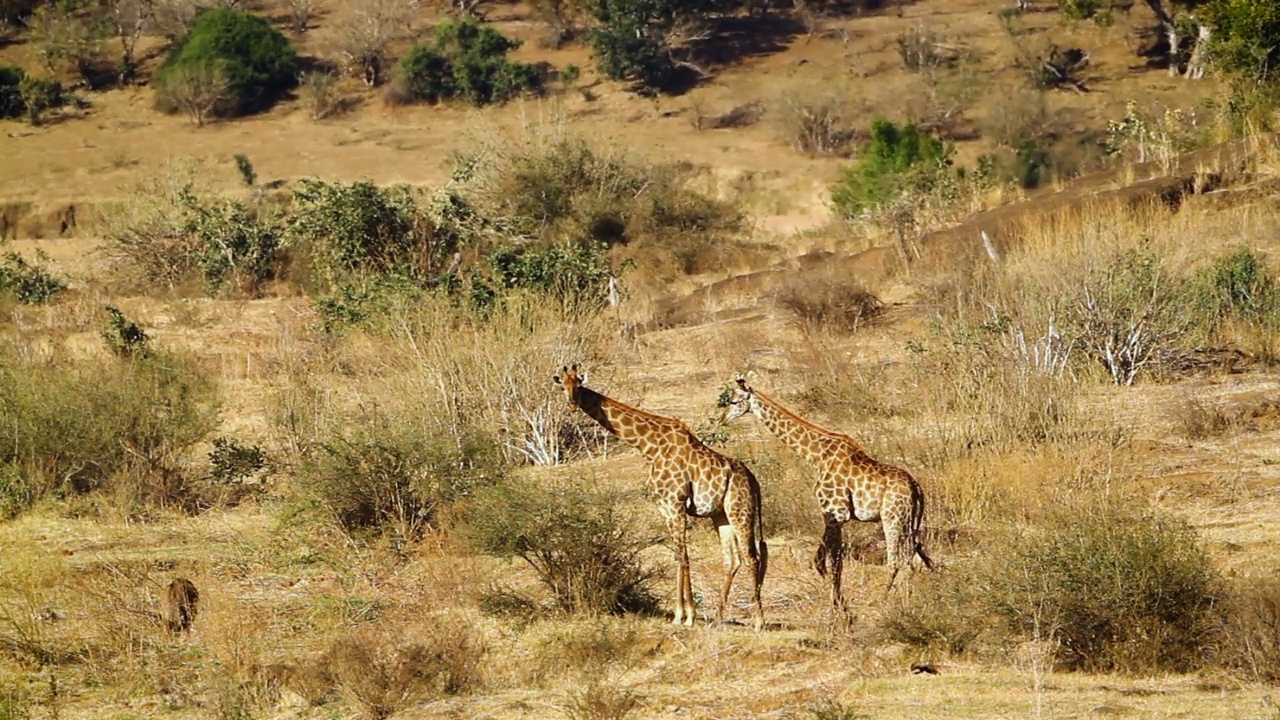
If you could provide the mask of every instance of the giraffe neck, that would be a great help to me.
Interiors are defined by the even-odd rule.
[[[609,432],[627,442],[649,458],[659,453],[659,437],[658,426],[675,426],[680,425],[679,421],[655,415],[624,404],[586,387],[579,387],[575,395],[574,402],[583,412],[593,419]]]
[[[756,414],[766,426],[781,440],[793,450],[811,462],[818,463],[821,459],[820,451],[821,445],[819,441],[831,438],[833,434],[801,418],[772,399],[756,391],[754,394],[757,401],[755,408]]]

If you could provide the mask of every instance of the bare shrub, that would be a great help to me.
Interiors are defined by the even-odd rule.
[[[322,120],[339,114],[343,109],[344,101],[337,87],[338,79],[333,73],[325,71],[313,71],[304,73],[300,80],[299,90],[304,104],[313,120]]]
[[[1228,667],[1238,670],[1256,682],[1273,683],[1280,681],[1280,584],[1272,574],[1270,577],[1251,578],[1236,584],[1226,598],[1224,603],[1225,633],[1222,663]]]
[[[170,107],[186,114],[193,124],[200,127],[209,119],[222,113],[232,100],[231,87],[225,73],[218,67],[212,64],[185,64],[174,68],[165,75],[156,101],[163,107]]]
[[[780,136],[797,151],[810,155],[830,155],[843,156],[848,154],[855,136],[851,113],[845,94],[834,88],[814,88],[792,88],[782,92],[772,104],[769,115],[773,119]]]
[[[1227,412],[1224,407],[1204,402],[1194,397],[1183,400],[1174,410],[1174,417],[1183,436],[1191,440],[1202,440],[1226,434],[1237,424],[1238,418]]]
[[[960,49],[947,43],[939,36],[921,23],[915,28],[904,31],[897,38],[898,51],[907,70],[918,72],[953,66],[959,61],[962,53]]]
[[[584,687],[572,696],[566,708],[566,713],[571,720],[627,720],[639,707],[642,699],[636,693],[593,676]]]
[[[318,664],[323,673],[344,696],[367,717],[382,720],[409,706],[428,699],[468,692],[479,685],[486,648],[477,631],[465,623],[460,625],[454,620],[408,629],[356,630],[335,641],[323,655]]]
[[[829,274],[821,277],[796,276],[781,289],[777,296],[777,302],[792,313],[807,330],[828,329],[851,333],[873,321],[883,311],[883,303],[875,294],[850,277],[837,277]]]
[[[172,41],[182,37],[187,33],[200,9],[202,0],[150,0],[153,4],[153,21],[155,26],[164,37]]]
[[[298,33],[303,33],[307,31],[314,10],[315,0],[287,0],[286,3],[290,12],[290,20],[292,29]]]
[[[65,77],[69,75],[93,83],[101,69],[103,32],[101,26],[87,21],[72,3],[50,3],[40,5],[26,22],[31,34],[31,41],[41,62],[49,73]]]

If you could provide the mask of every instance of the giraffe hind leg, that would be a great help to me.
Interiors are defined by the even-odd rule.
[[[741,543],[735,529],[726,518],[717,518],[716,522],[721,541],[725,575],[717,617],[717,622],[723,622],[726,608],[728,604],[733,581],[740,566],[739,553]]]

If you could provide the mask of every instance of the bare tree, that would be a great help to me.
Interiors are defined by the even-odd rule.
[[[1180,75],[1184,60],[1186,64],[1184,77],[1191,79],[1198,79],[1204,76],[1204,52],[1211,35],[1210,27],[1197,21],[1198,32],[1188,53],[1184,48],[1184,38],[1178,23],[1166,7],[1164,0],[1145,0],[1165,35],[1168,46],[1168,72],[1171,77]],[[1202,0],[1170,0],[1172,4],[1192,9],[1199,4]]]
[[[214,66],[195,64],[176,68],[165,77],[163,91],[175,108],[187,114],[195,125],[200,126],[217,112],[230,98],[230,85],[224,72]]]
[[[191,26],[200,7],[199,0],[151,0],[152,8],[152,23],[157,30],[168,39],[173,40],[183,36]]]
[[[340,35],[337,41],[337,52],[342,57],[348,73],[359,74],[367,85],[376,86],[382,82],[387,61],[387,47],[409,26],[417,0],[368,0],[364,2],[354,1],[348,5],[338,21]]]
[[[155,9],[155,0],[107,0],[105,5],[107,21],[120,43],[121,57],[118,71],[120,84],[124,85],[133,81],[137,72],[135,49],[138,40],[151,23]]]

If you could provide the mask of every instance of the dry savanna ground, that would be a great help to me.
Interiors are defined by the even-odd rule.
[[[1217,81],[1173,79],[1135,54],[1152,22],[1144,4],[1115,12],[1115,23],[1066,22],[1052,7],[1023,15],[1011,36],[991,0],[917,1],[820,21],[811,33],[784,11],[759,47],[716,55],[711,77],[685,94],[646,99],[597,76],[583,44],[544,48],[545,25],[523,4],[496,4],[488,20],[524,42],[516,59],[583,66],[577,86],[483,110],[452,104],[389,107],[355,78],[342,80],[346,112],[317,122],[295,98],[257,115],[202,126],[154,110],[149,86],[84,92],[88,105],[39,126],[0,120],[0,242],[68,283],[48,304],[26,304],[0,293],[0,439],[12,439],[0,478],[0,718],[898,718],[1280,718],[1280,563],[1280,376],[1280,285],[1275,282],[1280,147],[1260,131],[1181,165],[1170,158],[1135,168],[1102,156],[1097,142],[1132,100],[1151,118],[1170,108],[1196,114],[1198,145],[1229,140],[1213,119]],[[261,284],[205,292],[198,280],[146,278],[119,242],[168,221],[175,179],[189,178],[199,198],[235,198],[266,214],[304,179],[411,184],[437,200],[461,152],[481,152],[482,171],[457,197],[495,215],[529,188],[503,174],[576,141],[707,218],[706,226],[673,229],[637,196],[609,196],[641,239],[608,251],[624,297],[585,309],[552,293],[516,292],[474,314],[455,296],[321,286],[317,258],[295,248]],[[745,460],[761,480],[769,555],[763,633],[753,633],[746,575],[740,572],[724,624],[712,623],[722,572],[717,535],[703,519],[689,533],[699,620],[692,629],[670,625],[675,568],[656,511],[644,495],[645,460],[568,408],[550,376],[568,362],[582,363],[594,388],[646,410],[683,419],[717,449]],[[938,568],[914,573],[911,595],[885,598],[884,544],[874,523],[846,526],[845,612],[829,609],[826,582],[809,567],[821,530],[809,469],[750,417],[720,426],[722,391],[744,370],[756,387],[916,475],[928,499],[924,541]],[[957,165],[1033,136],[1054,156],[1058,175],[1038,188],[968,184],[909,223],[833,219],[828,190],[851,158],[796,150],[795,111],[827,103],[838,127],[864,134],[873,115],[931,123],[957,143]],[[1038,52],[1051,43],[1088,50],[1087,92],[1031,90],[1013,63],[1020,42]],[[961,52],[960,63],[925,75],[904,69],[897,39],[924,27]],[[166,585],[180,575],[200,589],[199,611],[190,632],[169,632],[159,618]],[[321,0],[306,33],[287,33],[303,56],[324,55],[349,8]],[[35,65],[32,44],[22,37],[0,48],[0,64]],[[441,15],[422,3],[407,32],[424,33]],[[983,217],[1001,219],[990,256],[978,238]],[[593,226],[590,208],[556,226],[565,233]],[[145,354],[125,341],[130,320],[148,335]],[[257,183],[243,187],[234,155],[251,160]],[[1155,193],[1133,183],[1178,176]],[[279,20],[283,3],[248,4]],[[735,109],[752,120],[715,126]]]

